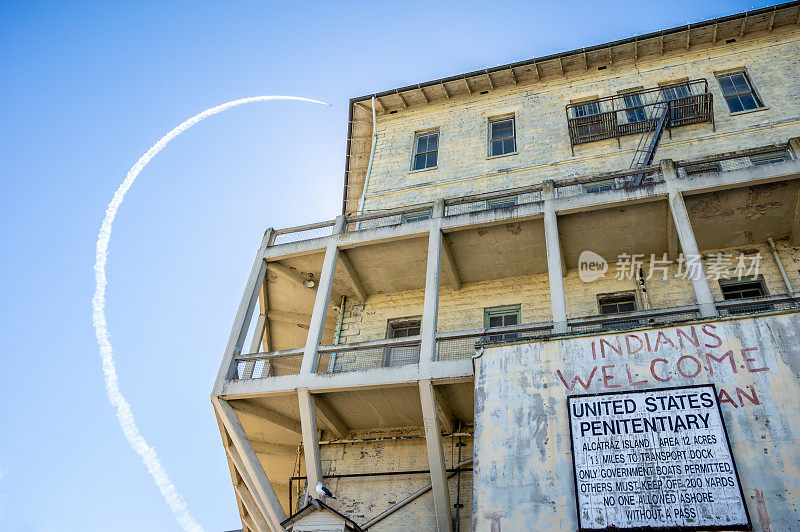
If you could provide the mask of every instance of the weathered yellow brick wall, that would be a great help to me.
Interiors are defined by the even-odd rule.
[[[450,332],[484,327],[484,309],[494,307],[520,305],[522,323],[549,321],[551,316],[548,277],[545,273],[531,276],[467,284],[457,292],[446,286],[441,287],[438,326],[439,332]],[[344,314],[340,342],[351,343],[379,340],[386,337],[388,320],[422,316],[424,291],[418,290],[370,296],[364,305],[348,301]],[[588,283],[581,280],[577,269],[569,269],[564,280],[568,317],[590,316],[599,314],[597,295],[626,291],[636,291],[637,308],[646,308],[644,297],[636,279],[617,276],[617,265],[612,261],[606,274],[602,279]],[[716,250],[704,250],[704,262],[707,268],[711,261],[710,254],[723,253],[730,257],[730,265],[725,271],[719,270],[719,276],[709,278],[709,285],[716,300],[722,300],[718,279],[734,278],[738,254],[744,254],[747,258],[761,254],[758,273],[763,278],[769,294],[788,293],[768,243],[744,247]],[[665,276],[657,269],[649,279],[650,261],[646,260],[641,263],[651,309],[695,304],[695,298],[691,283],[685,276],[679,275],[677,264],[670,265]],[[777,241],[776,245],[788,276],[795,289],[800,288],[800,248],[791,246],[785,241]]]
[[[421,432],[409,431],[397,431],[395,435],[404,439],[389,439],[352,443],[322,445],[321,452],[323,469],[332,474],[421,470],[429,470],[425,440]],[[405,475],[356,478],[330,479],[325,482],[337,498],[333,506],[361,524],[377,516],[416,491],[430,484],[430,476],[426,473]],[[374,526],[374,530],[402,530],[415,531],[435,529],[435,513],[431,493],[428,492]],[[460,512],[461,530],[471,530],[472,473],[464,472],[461,477],[460,500],[464,506]],[[446,467],[453,468],[458,462],[458,437],[443,436],[443,443]],[[472,437],[462,437],[462,461],[472,457]],[[454,505],[457,498],[457,480],[454,476],[449,482],[451,501]]]
[[[707,79],[714,99],[715,132],[710,123],[676,128],[670,138],[665,134],[655,158],[681,160],[778,143],[796,135],[800,124],[800,31],[790,28],[759,37],[747,37],[734,44],[698,47],[681,55],[662,59],[644,59],[631,66],[611,66],[602,72],[590,71],[583,75],[495,90],[485,95],[473,95],[379,117],[378,141],[364,209],[371,210],[413,204],[433,199],[501,189],[570,176],[594,174],[628,168],[639,139],[636,135],[623,137],[620,149],[614,139],[579,145],[571,154],[564,107],[571,102],[581,98],[610,96],[631,88],[655,88],[658,84],[686,79]],[[745,67],[766,109],[731,116],[714,73]],[[518,153],[498,158],[488,158],[487,136],[488,118],[515,113]],[[439,127],[440,143],[437,169],[410,172],[415,131]]]

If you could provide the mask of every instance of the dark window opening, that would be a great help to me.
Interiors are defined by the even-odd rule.
[[[623,293],[600,295],[597,296],[599,311],[601,315],[614,315],[623,313],[636,311],[636,300],[634,292],[625,292]],[[634,328],[640,325],[639,319],[629,319],[603,323],[601,327],[605,330],[613,330]]]
[[[488,328],[503,327],[516,325],[520,324],[520,317],[521,313],[520,306],[512,306],[508,307],[500,307],[484,309],[484,326]],[[489,335],[488,342],[513,341],[519,338],[519,333],[508,333],[507,334]]]
[[[383,362],[383,366],[398,366],[416,363],[419,361],[419,353],[420,347],[417,343],[412,345],[407,345],[388,347],[384,349]],[[387,324],[387,338],[404,338],[416,336],[420,335],[421,323],[421,318],[416,317],[412,318],[406,318],[389,320]]]
[[[762,105],[754,91],[750,82],[745,72],[738,72],[726,75],[717,77],[729,109],[732,113],[760,108]]]
[[[419,170],[431,168],[436,168],[438,161],[438,153],[439,131],[421,134],[417,134],[415,141],[415,152],[412,170]]]
[[[514,117],[490,121],[490,156],[497,156],[509,154],[516,151],[515,134],[515,123]]]
[[[763,297],[768,295],[763,279],[759,278],[757,279],[747,279],[741,280],[735,279],[719,281],[720,288],[724,301]],[[726,308],[728,314],[734,315],[773,310],[773,305],[769,304],[752,304],[739,307],[730,307]]]

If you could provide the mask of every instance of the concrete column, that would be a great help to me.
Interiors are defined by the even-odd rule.
[[[796,160],[800,160],[800,137],[792,137],[788,141],[789,148],[793,155]]]
[[[443,200],[438,200],[433,208],[429,237],[427,256],[426,275],[423,314],[421,324],[420,368],[427,367],[433,362],[436,352],[436,339],[438,315],[439,293],[441,266],[442,243],[441,220],[443,213]]]
[[[253,264],[233,325],[214,387],[213,393],[220,396],[225,382],[233,379],[236,371],[236,364],[234,364],[234,358],[241,353],[255,306],[258,300],[261,285],[264,281],[266,272],[266,263],[264,259],[266,251],[273,237],[273,232],[270,227],[265,233]]]
[[[555,333],[567,333],[567,315],[563,276],[564,267],[557,223],[557,216],[554,209],[555,189],[553,180],[547,180],[543,183],[544,215],[544,226],[546,245],[549,284],[552,316]]]
[[[443,449],[435,396],[431,380],[425,379],[419,381],[420,396],[423,415],[423,419],[435,509],[437,528],[438,532],[452,532],[451,504]]]
[[[300,374],[310,374],[315,372],[318,358],[318,349],[323,336],[335,273],[336,264],[339,256],[338,243],[338,235],[344,227],[344,216],[338,216],[334,228],[334,233],[330,238],[327,245],[320,279],[315,299],[315,303],[309,325],[309,330],[304,351]]]
[[[222,423],[230,438],[235,452],[229,453],[233,461],[241,463],[235,464],[263,515],[272,530],[276,532],[283,530],[280,523],[286,519],[286,515],[274,490],[260,463],[234,410],[227,402],[212,394],[212,402]]]
[[[714,299],[707,280],[706,273],[683,198],[682,193],[678,186],[677,172],[673,161],[668,159],[660,162],[661,170],[666,185],[670,210],[679,241],[685,258],[688,262],[690,258],[697,257],[697,266],[692,268],[692,274],[690,278],[698,305],[701,317],[714,317],[718,315],[714,302]]]
[[[316,406],[312,397],[306,388],[298,388],[299,409],[301,420],[302,434],[304,455],[306,463],[306,473],[308,486],[306,503],[313,492],[317,483],[323,480],[322,473],[318,426],[317,425]]]

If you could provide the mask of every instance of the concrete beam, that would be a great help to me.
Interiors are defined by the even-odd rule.
[[[251,439],[250,441],[253,448],[257,454],[281,455],[285,455],[287,454],[292,455],[296,454],[297,450],[296,446],[266,442]]]
[[[444,259],[444,271],[448,278],[450,285],[454,291],[460,290],[462,283],[455,260],[453,256],[450,243],[444,235],[442,241],[442,248]]]
[[[317,364],[318,350],[324,331],[328,307],[330,301],[336,266],[339,253],[337,238],[330,238],[326,248],[321,275],[307,336],[300,373],[302,375],[308,375],[314,373]],[[344,224],[344,218],[339,216],[336,223],[337,233],[341,231]]]
[[[553,181],[548,180],[543,183],[544,211],[544,225],[550,294],[552,317],[555,333],[567,332],[567,321],[566,302],[563,277],[563,256],[558,232],[557,217],[554,206],[555,192]]]
[[[223,388],[226,381],[232,380],[235,375],[236,369],[234,362],[234,357],[241,354],[254,308],[258,299],[258,295],[266,274],[266,264],[264,257],[269,246],[269,242],[272,237],[272,233],[267,231],[258,250],[235,318],[217,378],[214,385],[214,393],[219,394]]]
[[[678,178],[673,160],[662,160],[660,164],[668,191],[670,209],[682,250],[687,261],[695,261],[692,266],[692,277],[690,278],[695,294],[696,301],[700,308],[701,317],[713,317],[718,316],[713,296],[710,289],[701,257],[682,194],[674,185]]]
[[[252,416],[300,435],[302,434],[301,425],[295,420],[281,413],[270,410],[246,400],[236,400],[229,403],[230,407],[237,412]]]
[[[453,424],[454,417],[449,404],[439,389],[434,386],[434,391],[437,415],[443,433],[449,434],[454,432],[454,422]]]
[[[305,282],[309,280],[309,276],[304,276],[303,274],[296,270],[283,265],[277,262],[268,262],[267,267],[268,271],[272,272],[299,285],[316,292],[316,280],[314,280],[315,284],[312,288],[305,285]]]
[[[355,291],[356,297],[361,303],[365,303],[368,297],[368,293],[364,286],[362,281],[350,259],[346,252],[342,250],[339,253],[339,259],[344,271],[348,278],[352,287]]]
[[[270,528],[257,505],[254,499],[245,485],[235,485],[234,487],[236,494],[241,501],[247,512],[250,517],[251,522],[247,525],[258,532],[269,532]]]
[[[323,479],[322,475],[321,458],[319,446],[319,436],[317,424],[317,417],[316,406],[313,399],[306,388],[298,388],[298,395],[299,405],[302,427],[303,448],[306,464],[306,472],[308,487],[306,498],[312,493],[316,484]]]
[[[679,244],[679,240],[669,205],[669,201],[666,204],[666,233],[667,251],[668,259],[672,261],[677,260],[680,251]]]
[[[440,224],[441,218],[432,218],[428,239],[428,244],[426,270],[426,277],[421,328],[421,339],[419,367],[428,367],[432,364],[436,351],[436,341],[438,314],[442,245],[443,237]],[[441,212],[440,208],[435,210]]]
[[[334,434],[337,439],[345,439],[349,434],[349,429],[336,412],[327,402],[323,397],[318,395],[313,397],[315,403],[318,416],[325,426],[327,428]]]
[[[242,519],[242,523],[245,528],[244,527],[244,532],[258,532],[258,529],[251,518],[248,516],[243,516]]]
[[[256,502],[271,529],[277,532],[282,530],[280,523],[286,519],[286,515],[272,486],[258,459],[234,410],[226,401],[212,395],[212,402],[232,442],[232,446],[225,448],[243,479],[247,483]]]
[[[452,518],[450,510],[451,505],[439,420],[433,383],[429,380],[421,380],[419,386],[425,434],[436,518],[436,528],[438,532],[452,532]]]

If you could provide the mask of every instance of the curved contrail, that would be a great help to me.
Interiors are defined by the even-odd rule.
[[[312,99],[290,96],[257,96],[232,101],[208,109],[188,119],[165,135],[144,154],[133,166],[109,203],[97,238],[95,272],[96,290],[92,301],[93,313],[93,323],[100,352],[105,380],[105,386],[110,404],[116,409],[116,415],[125,437],[132,449],[138,453],[171,510],[184,530],[191,531],[199,531],[203,529],[190,515],[183,499],[174,486],[160,462],[155,451],[142,436],[135,422],[131,407],[120,391],[112,347],[109,340],[105,311],[105,290],[107,282],[105,267],[113,222],[126,194],[141,171],[169,142],[194,125],[211,116],[244,104],[274,100],[289,100],[329,105],[324,102]]]

